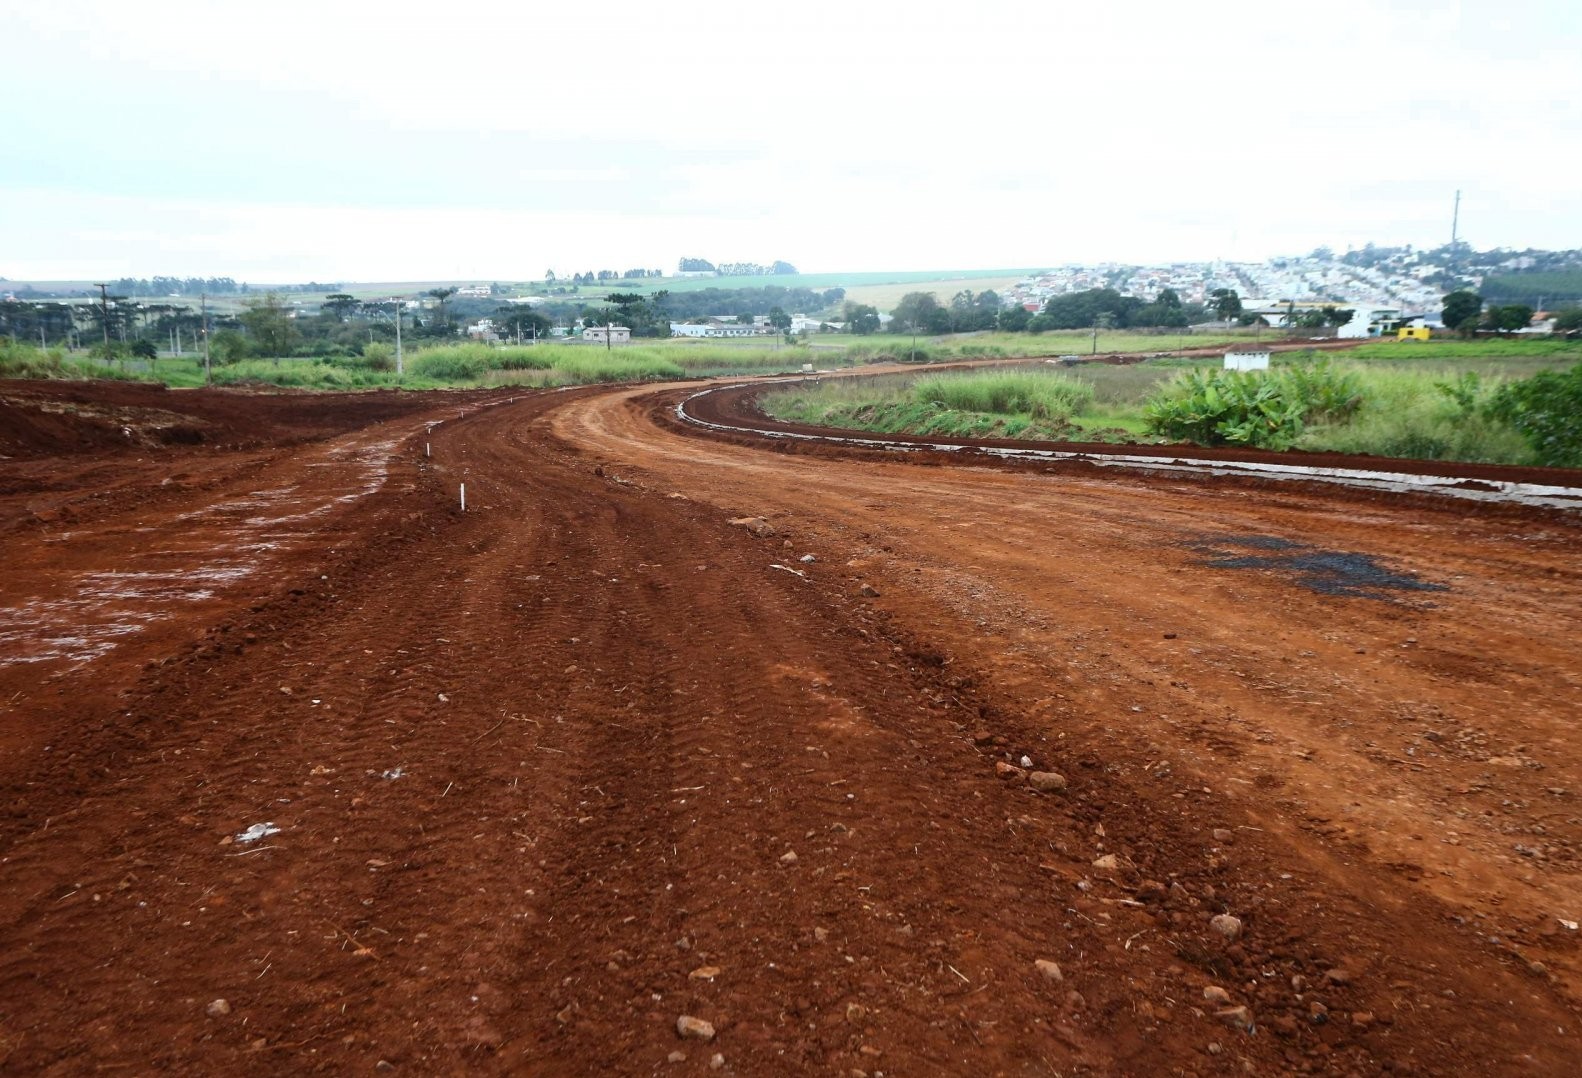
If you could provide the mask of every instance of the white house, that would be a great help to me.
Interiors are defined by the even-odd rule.
[[[1224,356],[1224,369],[1239,371],[1268,370],[1270,363],[1271,353],[1267,350],[1250,350],[1242,350],[1228,351]]]
[[[583,329],[582,336],[583,341],[588,342],[605,343],[611,345],[619,343],[624,344],[630,342],[631,334],[630,327],[612,325],[610,326],[589,326]]]
[[[1339,327],[1336,332],[1337,337],[1345,339],[1357,339],[1380,336],[1387,333],[1392,333],[1400,326],[1402,313],[1400,308],[1371,307],[1366,305],[1359,305],[1353,309],[1351,320]]]
[[[711,321],[699,323],[688,323],[670,322],[671,336],[693,338],[734,338],[759,336],[763,332],[758,326]]]
[[[822,320],[801,314],[793,314],[789,331],[799,334],[808,333],[819,333],[827,323]]]

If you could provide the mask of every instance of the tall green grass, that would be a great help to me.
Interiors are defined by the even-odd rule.
[[[1092,404],[1094,395],[1093,385],[1056,373],[1033,370],[996,370],[979,372],[941,374],[918,379],[912,386],[912,393],[917,402],[960,411],[1027,417],[1031,419],[1067,422]]]
[[[1559,367],[1582,360],[1582,340],[1528,337],[1524,338],[1482,338],[1474,340],[1435,339],[1426,342],[1389,340],[1366,343],[1346,351],[1346,357],[1360,360],[1431,361],[1501,360],[1519,357],[1539,357],[1553,361]]]
[[[1229,374],[1208,360],[1184,369],[1174,362],[1114,366],[1094,364],[1046,374],[1035,371],[982,371],[960,376],[912,374],[794,384],[763,397],[763,408],[774,416],[797,422],[891,433],[1095,440],[1136,439],[1148,432],[1146,405],[1174,384],[1195,396],[1211,385],[1220,393],[1233,383],[1252,400],[1267,387],[1266,410],[1231,417],[1230,428],[1261,421],[1274,435],[1254,440],[1251,430],[1242,431],[1243,444],[1371,454],[1388,457],[1518,464],[1570,462],[1582,446],[1582,398],[1582,364],[1565,373],[1514,381],[1511,376],[1530,372],[1522,353],[1495,366],[1469,357],[1439,364],[1332,361],[1276,357],[1276,367],[1266,374]],[[1039,386],[1078,382],[1089,391],[1082,399],[1063,396],[1041,406],[1034,402]],[[1219,412],[1200,441],[1234,441],[1211,432],[1229,413]],[[1035,409],[1053,418],[1035,419]],[[1152,441],[1165,437],[1155,428]]]
[[[896,376],[801,383],[765,396],[762,406],[771,415],[798,422],[882,432],[963,437],[1057,438],[1071,433],[1073,417],[1093,404],[1093,386],[1052,371],[1032,370],[997,370],[936,374],[920,378]]]
[[[70,357],[59,347],[44,349],[28,343],[0,336],[0,378],[84,379],[95,378],[130,380],[138,378],[136,371],[124,365],[113,365],[102,360]]]
[[[1497,390],[1501,380],[1482,381],[1470,400],[1456,392],[1458,380],[1446,370],[1371,370],[1359,365],[1356,369],[1363,386],[1362,400],[1354,413],[1341,420],[1319,421],[1303,432],[1295,443],[1302,448],[1413,459],[1446,460],[1516,464],[1533,463],[1533,453],[1515,427],[1484,415],[1489,394]]]

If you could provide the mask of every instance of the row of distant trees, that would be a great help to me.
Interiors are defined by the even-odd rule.
[[[915,292],[904,295],[891,313],[890,332],[934,335],[991,330],[1006,332],[1034,332],[1095,327],[1128,328],[1184,327],[1217,314],[1232,319],[1241,315],[1241,302],[1233,291],[1216,292],[1215,306],[1183,302],[1175,290],[1165,289],[1151,302],[1106,287],[1049,297],[1037,312],[1020,305],[1005,306],[997,292],[962,290],[942,304],[931,293]],[[861,305],[852,305],[844,312],[855,333],[877,332],[878,312]]]
[[[683,257],[678,261],[678,271],[684,273],[714,273],[720,276],[749,276],[794,275],[799,272],[795,266],[785,261],[777,260],[768,265],[751,262],[724,262],[716,264],[706,259]]]
[[[663,277],[662,270],[637,268],[620,271],[605,269],[575,273],[568,277],[560,276],[553,270],[546,270],[545,283],[550,286],[567,283],[574,285],[617,282],[623,280],[634,280]]]
[[[1509,333],[1527,328],[1536,312],[1533,307],[1526,304],[1503,304],[1487,303],[1480,294],[1467,290],[1459,290],[1444,297],[1442,312],[1443,325],[1465,337],[1471,337],[1480,332]],[[1568,335],[1582,334],[1582,307],[1574,307],[1557,313],[1553,332]]]

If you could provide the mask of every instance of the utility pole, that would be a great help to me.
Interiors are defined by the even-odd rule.
[[[403,301],[396,299],[395,304],[396,352],[396,371],[399,378],[403,376],[404,368],[401,331],[402,325],[402,311]]]
[[[1453,214],[1451,242],[1452,252],[1453,257],[1458,241],[1459,205],[1461,198],[1461,191],[1458,189],[1455,194]]]
[[[108,358],[110,347],[110,343],[108,323],[107,283],[98,283],[95,285],[101,289],[101,306],[103,337],[106,355]]]
[[[203,355],[205,379],[205,385],[212,383],[212,369],[210,353],[210,338],[206,299],[206,293],[202,293],[201,297],[202,309],[201,319],[202,323],[201,331],[203,342]]]
[[[607,355],[611,350],[611,340],[613,333],[613,323],[607,322],[606,333],[606,337]]]

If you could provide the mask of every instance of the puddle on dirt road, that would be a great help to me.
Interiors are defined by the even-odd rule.
[[[1391,569],[1374,556],[1355,552],[1332,551],[1276,536],[1250,535],[1208,535],[1186,545],[1202,556],[1198,564],[1214,569],[1271,571],[1287,577],[1298,586],[1326,595],[1387,600],[1398,592],[1440,592],[1449,590],[1446,585],[1421,580],[1414,574]]]
[[[162,525],[127,529],[110,521],[103,529],[73,529],[71,545],[99,543],[113,549],[114,568],[36,567],[28,594],[9,594],[0,603],[0,668],[61,661],[76,665],[101,658],[126,639],[199,603],[211,600],[255,574],[274,554],[323,540],[324,519],[336,508],[381,490],[389,475],[389,458],[401,435],[371,438],[366,433],[325,451],[321,460],[304,462],[311,475],[325,478],[256,489],[166,518]],[[106,538],[127,535],[127,541],[105,544]]]

